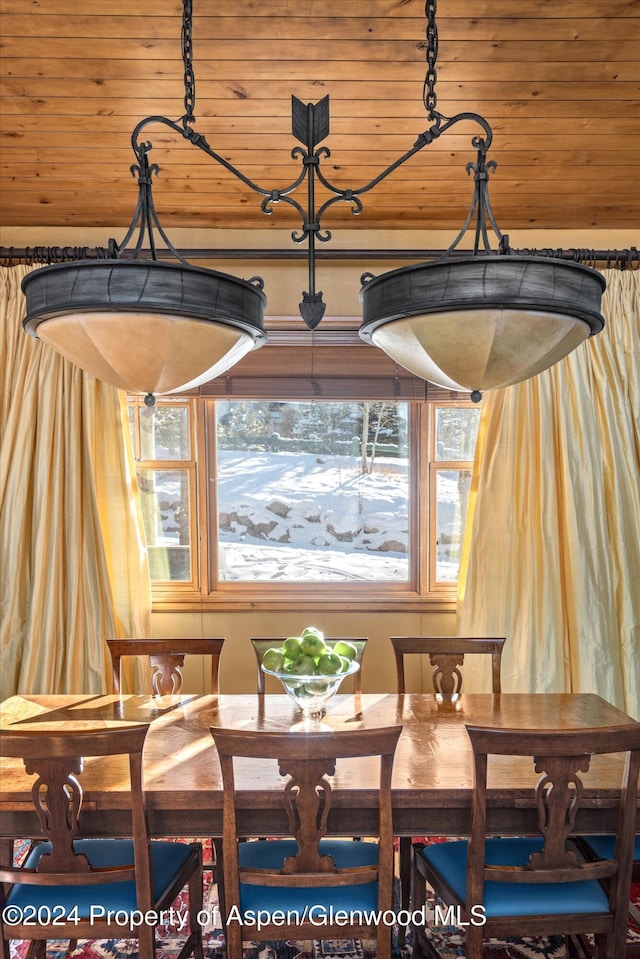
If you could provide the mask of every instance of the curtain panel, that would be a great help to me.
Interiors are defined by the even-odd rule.
[[[457,628],[460,635],[504,635],[503,691],[595,692],[640,720],[640,272],[607,270],[603,308],[607,327],[560,363],[529,381],[484,396],[459,586]]]
[[[0,608],[1,698],[18,693],[99,693],[110,689],[107,636],[148,636],[150,625],[150,585],[124,395],[82,372],[22,329],[25,306],[20,284],[30,267],[0,268],[0,368],[3,372],[0,400]]]

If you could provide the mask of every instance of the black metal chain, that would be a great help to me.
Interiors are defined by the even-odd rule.
[[[184,99],[185,114],[182,119],[183,127],[195,123],[195,77],[193,67],[192,28],[192,0],[183,0],[182,41],[182,56],[184,68],[184,86],[185,90]]]
[[[423,99],[425,107],[430,118],[436,113],[437,99],[435,88],[437,79],[436,64],[438,52],[438,33],[436,21],[436,14],[437,4],[436,0],[428,0],[425,4],[425,14],[427,21],[426,35],[427,41],[427,51],[426,55],[427,69],[423,91]]]

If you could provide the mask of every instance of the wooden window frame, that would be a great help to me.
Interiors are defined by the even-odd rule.
[[[438,473],[445,471],[472,471],[473,460],[450,460],[438,459],[436,453],[437,429],[437,411],[445,407],[474,409],[474,405],[471,401],[460,398],[433,400],[427,403],[428,426],[426,431],[428,448],[427,456],[428,466],[427,494],[429,519],[426,534],[426,543],[429,554],[428,569],[428,594],[432,596],[443,595],[448,597],[457,593],[457,580],[452,583],[437,579],[437,553],[438,547],[437,526],[437,483]]]
[[[153,610],[283,610],[450,611],[455,607],[457,584],[433,583],[435,553],[430,541],[435,519],[431,490],[435,405],[472,406],[466,395],[437,388],[399,367],[385,354],[360,341],[353,318],[324,318],[322,331],[301,331],[299,318],[280,318],[270,323],[268,345],[247,356],[231,370],[188,394],[184,393],[163,400],[191,403],[195,462],[194,580],[190,588],[178,583],[153,583]],[[409,402],[410,500],[409,554],[410,574],[409,583],[243,583],[217,580],[217,513],[215,501],[216,438],[215,399],[247,400],[338,401],[395,400]]]
[[[176,600],[187,599],[200,594],[201,586],[202,554],[198,547],[200,542],[199,524],[198,467],[198,453],[200,446],[196,434],[196,425],[197,413],[192,399],[177,396],[158,398],[157,402],[158,406],[184,407],[188,412],[189,450],[190,458],[185,460],[177,459],[141,459],[139,415],[145,408],[143,398],[139,396],[129,396],[128,406],[134,410],[135,424],[133,440],[133,449],[136,471],[171,472],[185,472],[188,476],[189,502],[189,538],[191,575],[189,580],[157,580],[152,582],[152,596],[155,604],[155,597],[170,596]]]
[[[281,583],[217,581],[216,568],[217,550],[211,550],[212,566],[208,596],[213,604],[229,604],[230,608],[302,609],[332,608],[337,610],[381,608],[380,603],[397,608],[407,596],[420,597],[420,578],[417,562],[411,563],[411,557],[419,541],[423,507],[415,493],[418,486],[418,457],[410,455],[409,478],[409,507],[414,506],[413,500],[417,500],[409,525],[409,582],[390,582],[372,581],[364,583],[342,582],[285,582]],[[215,476],[215,406],[211,401],[207,406],[207,433],[210,438],[209,461],[213,460],[213,471],[210,475]],[[215,493],[215,483],[211,484],[209,511],[210,521],[210,543],[214,541],[217,516]],[[410,408],[408,438],[409,449],[419,442],[419,416],[413,416]]]

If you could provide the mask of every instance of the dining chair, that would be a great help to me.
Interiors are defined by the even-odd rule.
[[[252,638],[251,640],[257,660],[257,694],[262,696],[265,692],[265,675],[261,668],[262,661],[265,653],[268,649],[281,646],[286,637],[273,637],[271,638]],[[353,685],[354,693],[361,694],[362,690],[362,662],[368,640],[364,637],[325,638],[326,644],[331,648],[339,642],[349,642],[356,648],[356,660],[361,668],[353,674]]]
[[[391,782],[393,760],[401,726],[313,733],[271,732],[211,727],[218,754],[223,777],[223,831],[225,906],[223,917],[228,959],[242,959],[242,935],[253,940],[312,939],[344,936],[375,939],[377,959],[390,959],[391,926],[375,919],[379,911],[391,910],[393,898],[393,860]],[[332,781],[338,760],[352,760],[358,757],[379,757],[379,826],[376,841],[358,841],[331,837]],[[286,779],[281,795],[289,826],[289,838],[238,842],[237,800],[243,785],[236,786],[233,769],[238,760],[271,760]],[[250,921],[258,912],[267,918],[260,928]]]
[[[467,959],[482,959],[484,937],[538,936],[594,934],[597,957],[622,959],[625,955],[640,754],[640,724],[583,729],[502,729],[466,726],[473,752],[474,781],[468,839],[429,844],[415,854],[413,876],[413,908],[417,913],[425,908],[427,884],[447,906],[460,910],[460,920],[465,926]],[[626,753],[626,761],[615,788],[620,788],[614,856],[588,862],[572,840],[583,799],[582,773],[588,772],[592,757],[613,753]],[[486,770],[491,763],[504,761],[503,757],[528,757],[540,779],[531,787],[531,809],[538,822],[529,836],[493,839],[486,825],[491,813]],[[414,957],[439,956],[421,923],[414,925]]]
[[[149,665],[153,671],[151,677],[151,687],[154,695],[179,695],[183,686],[183,669],[186,655],[209,656],[211,661],[209,690],[212,695],[218,695],[219,662],[225,638],[175,638],[171,639],[125,638],[111,638],[107,640],[112,662],[112,677],[114,693],[121,693],[121,661],[123,657],[132,656],[148,657]],[[211,841],[212,856],[204,862],[204,869],[211,872],[214,881],[216,877],[216,862],[220,854],[220,840],[214,837]]]
[[[462,688],[462,674],[459,669],[467,655],[486,654],[491,655],[492,677],[492,693],[501,693],[501,679],[500,675],[502,651],[506,638],[463,637],[393,636],[390,639],[395,657],[398,694],[404,694],[406,690],[405,656],[428,655],[433,670],[432,679],[435,692],[444,695],[459,694]],[[409,908],[410,903],[413,842],[412,837],[402,836],[398,841],[400,891],[402,908]],[[400,940],[404,939],[401,931]]]
[[[200,844],[150,840],[145,803],[142,756],[147,726],[114,726],[101,729],[46,732],[5,730],[0,738],[0,755],[23,760],[27,773],[36,776],[31,796],[40,825],[41,841],[33,844],[23,865],[15,865],[12,860],[0,862],[0,882],[5,885],[1,914],[4,955],[8,959],[10,940],[31,940],[30,955],[45,958],[47,939],[69,939],[138,938],[140,959],[154,958],[156,915],[169,909],[186,885],[189,897],[189,933],[180,956],[194,955],[195,959],[202,959],[202,932],[197,918],[203,902],[202,853]],[[132,839],[96,839],[83,836],[83,771],[99,769],[101,757],[128,755]],[[146,921],[136,922],[141,913]]]
[[[429,655],[430,665],[434,668],[432,679],[435,692],[445,695],[460,693],[462,688],[462,674],[458,668],[464,664],[465,655],[474,654],[487,654],[491,655],[492,679],[492,693],[501,693],[501,659],[505,638],[461,637],[394,636],[390,638],[395,657],[398,693],[406,693],[405,655]]]
[[[111,656],[113,689],[115,693],[121,693],[121,658],[129,656],[139,656],[148,657],[149,665],[153,671],[151,678],[151,684],[154,695],[180,694],[183,684],[183,675],[182,670],[186,655],[210,656],[211,662],[209,692],[215,696],[218,692],[219,661],[225,639],[221,638],[174,638],[170,639],[126,638],[112,638],[106,640]]]
[[[616,837],[612,834],[582,835],[576,840],[584,857],[590,860],[611,859],[615,854],[615,845]],[[632,882],[640,882],[640,835],[636,835],[633,847]],[[628,909],[629,917],[640,928],[640,909],[630,900]],[[627,944],[626,951],[627,959],[640,956],[640,942]]]

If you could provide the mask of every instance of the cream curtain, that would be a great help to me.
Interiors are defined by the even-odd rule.
[[[30,268],[18,266],[0,269],[0,367],[3,376],[0,403],[0,547],[3,567],[0,576],[0,651],[2,659],[0,694],[2,698],[18,693],[97,693],[109,688],[106,638],[110,636],[146,636],[150,626],[150,586],[124,396],[113,388],[91,378],[22,330],[21,320],[26,308],[19,284]]]
[[[457,629],[460,635],[506,635],[503,659],[504,691],[592,691],[640,719],[640,273],[608,270],[603,306],[606,329],[553,368],[524,383],[484,396],[459,592]]]

